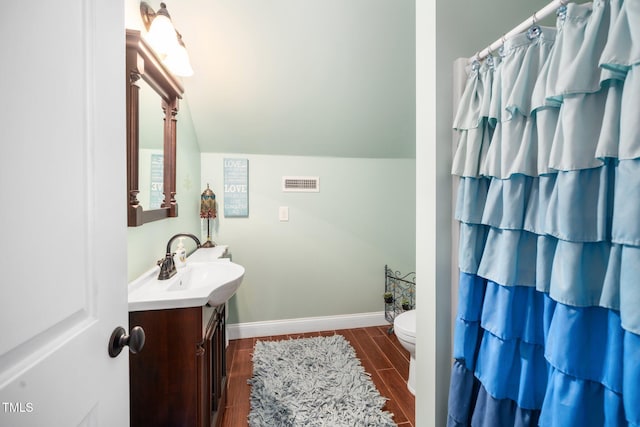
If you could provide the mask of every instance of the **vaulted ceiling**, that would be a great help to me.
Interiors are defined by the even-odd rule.
[[[184,79],[186,106],[190,112],[202,152],[224,152],[257,154],[381,158],[415,158],[415,0],[177,0],[166,4],[175,26],[182,33],[196,74]]]

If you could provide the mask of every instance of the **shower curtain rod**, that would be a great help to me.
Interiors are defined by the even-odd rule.
[[[573,0],[553,0],[526,20],[521,23],[510,31],[494,42],[488,47],[477,53],[473,57],[469,58],[469,63],[472,63],[475,59],[479,61],[487,57],[490,53],[494,52],[504,44],[506,40],[529,29],[530,27],[534,25],[540,20],[555,12],[559,7],[563,6],[572,1]]]

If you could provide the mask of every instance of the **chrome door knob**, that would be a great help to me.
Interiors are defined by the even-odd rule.
[[[116,328],[111,335],[109,342],[108,350],[111,357],[117,357],[125,346],[128,346],[131,353],[135,354],[141,351],[144,346],[145,340],[145,334],[143,328],[139,326],[137,326],[131,329],[130,335],[126,335],[126,330],[120,326]]]

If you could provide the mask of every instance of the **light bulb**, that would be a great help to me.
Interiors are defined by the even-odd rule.
[[[178,40],[176,36],[176,32],[171,21],[168,17],[158,14],[153,20],[149,29],[149,31],[145,38],[156,52],[162,58],[166,56],[171,51],[177,48],[178,44]]]

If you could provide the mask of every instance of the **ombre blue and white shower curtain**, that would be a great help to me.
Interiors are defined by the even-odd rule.
[[[546,426],[563,427],[640,426],[640,0],[613,0],[569,5],[559,10],[556,26],[508,39],[499,56],[472,66],[453,126],[460,139],[451,172],[460,177],[455,215],[460,227],[459,258],[459,303],[456,322],[448,420],[448,427]]]

